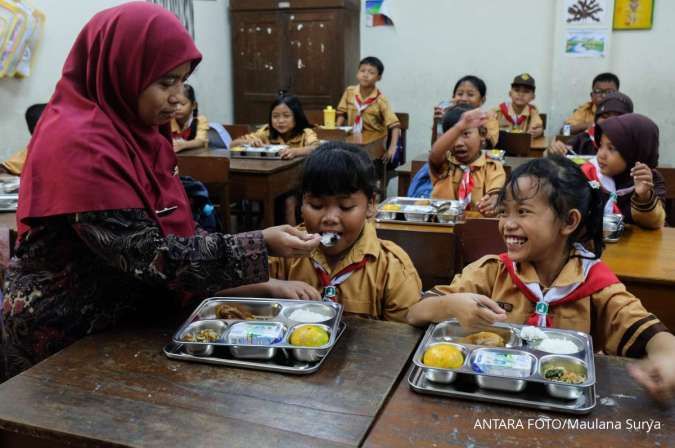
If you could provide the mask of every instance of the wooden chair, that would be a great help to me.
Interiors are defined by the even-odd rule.
[[[530,154],[531,138],[530,133],[514,133],[501,130],[500,129],[497,147],[506,151],[507,155],[518,157],[526,157]]]
[[[430,289],[436,285],[449,283],[457,271],[457,239],[454,233],[433,233],[417,231],[385,229],[378,229],[377,234],[379,238],[392,241],[405,250],[410,257],[422,281],[424,290]]]
[[[465,266],[477,260],[486,255],[493,254],[498,254],[506,251],[506,247],[500,234],[498,228],[498,219],[485,218],[468,219],[466,222],[455,226],[455,234],[457,235],[459,250],[459,262],[460,270]]]
[[[223,124],[223,126],[228,132],[233,140],[241,137],[251,132],[251,127],[246,124]]]
[[[401,153],[400,164],[404,164],[406,162],[407,144],[407,131],[409,128],[409,113],[395,112],[399,120],[401,132],[399,145],[400,145],[402,149]],[[387,147],[391,137],[391,131],[389,134],[387,141]]]
[[[666,222],[668,226],[675,227],[675,167],[671,166],[658,166],[657,171],[664,177],[664,181],[666,185],[666,202],[665,206],[666,210]]]
[[[229,187],[229,176],[230,160],[226,157],[207,157],[199,155],[184,155],[177,158],[179,171],[180,175],[189,176],[205,184],[208,190],[212,201],[216,206],[222,218],[222,224],[225,232],[230,232],[230,210]]]

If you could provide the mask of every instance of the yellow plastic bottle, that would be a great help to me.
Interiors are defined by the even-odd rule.
[[[328,129],[334,129],[336,125],[336,110],[332,108],[332,106],[328,105],[323,111],[324,123],[324,127]]]

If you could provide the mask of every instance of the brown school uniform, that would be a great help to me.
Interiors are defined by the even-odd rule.
[[[209,123],[207,118],[203,115],[199,115],[196,119],[197,123],[196,133],[194,139],[195,140],[199,140],[204,142],[204,147],[208,147],[208,137]],[[188,130],[190,125],[186,124],[185,128],[181,128],[176,119],[172,119],[171,124],[171,129],[172,135],[180,134]]]
[[[485,158],[485,154],[481,154],[479,158],[470,165],[478,169],[471,174],[474,176],[474,185],[471,195],[471,203],[475,206],[483,196],[490,194],[497,193],[503,186],[506,179],[506,175],[503,167],[500,162]],[[457,192],[464,172],[461,167],[461,164],[449,153],[448,160],[437,173],[430,165],[430,176],[433,186],[431,197],[442,199],[458,199]]]
[[[273,144],[286,145],[292,148],[300,148],[314,145],[319,141],[316,133],[313,129],[307,128],[303,130],[303,132],[285,142],[281,136],[274,139],[270,139],[269,125],[266,125],[256,131],[241,137],[248,142],[252,141],[252,137],[257,137],[265,144]]]
[[[378,134],[383,137],[386,137],[389,129],[400,125],[398,118],[392,109],[386,97],[376,88],[369,97],[362,99],[365,101],[369,98],[373,97],[379,93],[377,100],[366,108],[362,113],[363,127],[363,133],[371,133]],[[346,125],[353,126],[357,113],[355,96],[359,93],[359,85],[347,87],[338,105],[337,110],[338,114],[346,115]]]
[[[506,118],[500,106],[495,107],[493,111],[498,122],[500,130],[505,130],[510,131],[517,129],[522,132],[530,132],[532,128],[537,126],[539,127],[543,126],[543,122],[536,106],[532,105],[528,105],[523,110],[519,116],[524,116],[525,118],[523,122],[519,125],[518,124],[514,125]],[[504,103],[510,117],[514,117],[517,115],[514,110],[511,103]]]
[[[573,126],[590,123],[594,123],[595,121],[596,106],[592,101],[588,101],[575,109],[571,116],[567,117],[564,123]]]
[[[351,264],[361,262],[366,256],[370,257],[364,268],[356,271],[346,280],[337,286],[337,299],[344,307],[345,312],[372,318],[405,322],[408,308],[419,301],[422,287],[421,281],[408,255],[398,246],[392,242],[378,239],[373,223],[366,222],[362,234],[345,256],[336,266],[334,270],[330,269],[325,257],[320,249],[315,249],[309,257],[269,258],[270,277],[285,280],[304,281],[321,292],[323,288],[311,260],[313,257],[332,276]]]
[[[487,121],[485,125],[486,130],[486,134],[487,146],[493,148],[497,147],[500,127],[499,126],[499,122],[497,118],[494,114],[491,114]]]
[[[580,331],[591,334],[594,339],[594,348],[608,354],[635,357],[641,357],[645,355],[646,344],[656,333],[668,330],[657,318],[646,310],[638,299],[628,292],[623,284],[616,283],[578,300],[551,307],[549,311],[552,327]],[[457,274],[450,285],[436,286],[431,290],[431,294],[472,293],[484,295],[493,299],[506,311],[508,323],[524,324],[534,311],[534,304],[525,298],[511,278],[503,262],[494,254],[482,258],[464,268],[461,274]],[[582,264],[579,258],[572,256],[550,287],[561,287],[573,284],[583,280]],[[520,279],[526,283],[539,281],[536,271],[529,262],[517,264],[517,272]]]

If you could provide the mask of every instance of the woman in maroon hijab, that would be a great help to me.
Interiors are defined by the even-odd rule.
[[[0,359],[0,381],[17,373],[85,335],[109,327],[131,312],[159,319],[181,299],[199,298],[226,287],[268,280],[267,254],[305,255],[318,245],[318,238],[285,226],[237,235],[205,234],[195,228],[186,194],[177,175],[176,162],[168,126],[176,110],[184,81],[202,59],[189,34],[172,14],[158,6],[139,1],[106,10],[95,15],[78,35],[64,66],[62,76],[33,136],[21,185],[18,213],[18,247],[7,276],[7,290],[2,306],[2,355]]]

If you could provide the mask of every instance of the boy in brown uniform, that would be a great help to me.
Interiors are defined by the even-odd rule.
[[[526,132],[531,134],[534,139],[543,135],[543,122],[536,107],[531,103],[535,98],[535,79],[526,72],[515,77],[511,85],[509,96],[511,99],[511,103],[502,103],[493,110],[499,123],[499,129],[511,132]]]
[[[388,148],[382,158],[387,161],[394,157],[400,136],[400,124],[387,99],[375,85],[381,79],[384,69],[382,62],[377,57],[367,57],[360,61],[359,68],[356,76],[359,84],[347,87],[337,107],[337,126],[351,125],[354,133],[370,133],[376,135],[380,138],[386,138],[390,129],[392,130],[391,138]]]
[[[486,137],[485,124],[489,118],[484,112],[467,105],[458,105],[449,109],[444,116],[443,121],[444,134],[434,142],[429,158],[429,172],[433,186],[431,198],[464,200],[468,207],[472,207],[487,216],[494,216],[498,192],[503,188],[506,177],[505,172],[501,163],[487,158],[481,151],[482,142]]]
[[[590,94],[591,100],[581,105],[574,111],[572,115],[566,118],[565,123],[571,126],[571,134],[574,135],[583,131],[591,127],[594,123],[597,106],[600,102],[607,94],[618,91],[620,87],[620,82],[618,77],[611,73],[602,73],[593,78],[592,89]]]
[[[408,255],[394,243],[378,239],[373,222],[369,221],[375,210],[375,187],[374,168],[366,153],[357,147],[339,142],[331,142],[321,146],[308,157],[305,164],[301,186],[303,194],[302,215],[308,232],[321,233],[329,240],[331,235],[337,235],[337,241],[331,241],[313,251],[309,258],[292,257],[280,258],[271,257],[269,261],[270,281],[237,288],[220,293],[259,297],[263,296],[287,298],[332,300],[343,304],[345,312],[370,318],[404,322],[409,307],[418,302],[421,294],[421,281]]]

